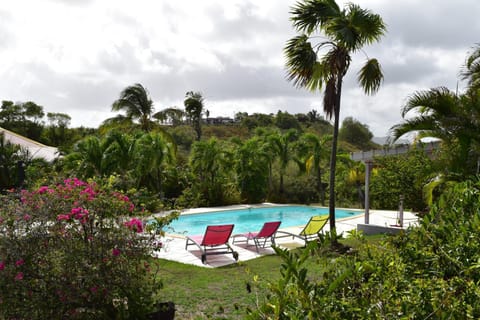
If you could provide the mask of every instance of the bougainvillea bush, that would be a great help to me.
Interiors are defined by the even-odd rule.
[[[150,255],[154,239],[144,231],[144,225],[140,219],[134,218],[136,209],[128,197],[118,192],[110,191],[93,182],[86,182],[76,179],[67,179],[61,184],[41,187],[34,191],[23,191],[21,196],[8,195],[0,199],[0,319],[33,319],[63,318],[76,319],[142,319],[151,309],[161,284],[154,282],[156,269]]]

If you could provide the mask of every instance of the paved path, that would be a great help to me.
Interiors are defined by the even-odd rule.
[[[154,253],[155,257],[203,267],[211,268],[223,266],[236,263],[231,254],[219,255],[207,255],[207,264],[202,264],[201,259],[201,253],[196,246],[189,246],[188,250],[184,249],[186,241],[184,236],[166,234],[161,240],[165,247]],[[232,246],[239,255],[239,261],[244,261],[257,258],[264,255],[274,254],[273,248],[260,248],[258,254],[254,245],[246,246],[245,243],[236,243]],[[370,225],[393,226],[397,224],[397,211],[388,211],[370,210]],[[341,219],[336,221],[337,234],[343,233],[345,237],[348,231],[355,230],[358,224],[364,224],[364,216],[360,215],[352,218]],[[302,246],[303,244],[288,237],[277,240],[277,245],[286,248],[290,248]],[[404,227],[408,227],[417,223],[417,217],[413,214],[409,212],[404,212]],[[284,228],[279,229],[294,233],[298,233],[302,230],[303,226]],[[328,222],[324,229],[327,232],[329,228]]]

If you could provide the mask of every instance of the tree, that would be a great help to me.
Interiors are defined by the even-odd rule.
[[[347,142],[363,150],[370,149],[372,144],[371,140],[373,137],[373,133],[369,130],[368,126],[351,117],[346,117],[343,121],[341,127],[339,131],[339,139]]]
[[[254,137],[240,144],[236,151],[235,161],[235,166],[239,187],[243,201],[247,203],[259,203],[265,199],[268,189],[269,168],[268,155],[263,151],[261,138],[257,137]]]
[[[275,125],[279,128],[283,130],[294,129],[301,130],[301,127],[299,122],[296,117],[292,115],[287,112],[284,112],[278,111],[276,116],[275,119]]]
[[[380,16],[353,4],[347,4],[345,9],[341,10],[334,0],[304,0],[297,3],[291,10],[293,26],[300,35],[294,37],[288,41],[285,47],[287,74],[288,79],[296,86],[306,88],[312,91],[324,89],[323,106],[327,116],[334,119],[334,126],[330,166],[330,196],[329,207],[330,229],[335,230],[335,178],[337,145],[339,126],[340,104],[343,79],[349,68],[352,54],[361,50],[364,46],[378,41],[387,29]],[[358,80],[367,95],[374,93],[380,88],[383,76],[379,62],[375,59],[368,59],[358,74]],[[312,47],[310,40],[322,39]],[[323,33],[321,37],[315,36],[314,33]]]
[[[68,141],[67,136],[67,129],[70,124],[71,118],[69,115],[62,113],[54,113],[48,112],[47,117],[49,124],[46,130],[45,134],[51,144],[55,146],[60,146],[64,144]]]
[[[227,177],[232,168],[232,161],[229,152],[221,142],[215,138],[212,138],[207,141],[196,141],[192,146],[192,151],[190,155],[190,166],[193,173],[197,178],[199,190],[207,202],[207,205],[217,205],[222,204],[223,200],[224,192],[227,187]]]
[[[34,140],[39,141],[44,127],[42,120],[44,116],[43,107],[38,105],[35,103],[30,101],[23,103],[24,102],[15,103],[11,101],[2,101],[0,112],[0,126]]]
[[[162,123],[166,122],[171,124],[173,126],[177,126],[183,123],[183,120],[185,116],[185,112],[184,111],[180,109],[175,107],[170,107],[172,108],[167,108],[158,112],[153,115],[153,119],[154,118],[158,120]]]
[[[273,149],[280,163],[280,177],[279,190],[280,194],[284,194],[284,177],[286,170],[288,164],[292,157],[291,143],[297,139],[298,132],[294,129],[291,129],[283,134],[274,134],[269,136],[268,138]]]
[[[152,101],[149,96],[148,92],[141,84],[137,83],[124,89],[121,93],[119,99],[112,104],[112,111],[125,111],[125,116],[121,115],[114,118],[107,119],[104,123],[129,121],[131,122],[138,121],[141,129],[144,131],[150,131],[152,127],[151,117],[154,110]]]
[[[162,182],[165,180],[164,169],[165,171],[165,166],[173,164],[176,158],[176,147],[172,142],[169,137],[164,135],[160,132],[152,132],[144,134],[138,138],[135,145],[134,157],[135,166],[134,170],[136,178],[138,182],[138,187],[145,186],[149,187],[150,190],[154,190],[161,195],[163,191],[163,186]]]
[[[197,141],[200,141],[202,133],[201,128],[201,117],[204,106],[203,102],[204,100],[200,92],[195,92],[191,91],[186,93],[186,98],[184,101],[185,110],[189,118],[196,133],[197,137]]]
[[[327,158],[326,149],[326,143],[332,139],[331,135],[325,135],[320,138],[316,135],[311,133],[307,133],[302,136],[302,139],[309,148],[309,152],[305,163],[306,167],[307,173],[310,173],[313,169],[315,176],[317,187],[318,197],[321,204],[324,205],[325,197],[324,185],[322,181],[322,161]]]
[[[402,117],[406,118],[402,123],[396,125],[391,128],[391,136],[396,140],[409,133],[417,133],[419,138],[429,137],[442,140],[447,163],[443,167],[444,173],[450,176],[459,178],[478,173],[477,162],[479,158],[480,128],[479,124],[480,114],[480,102],[476,96],[468,94],[458,95],[446,88],[442,87],[414,93],[408,100],[402,110]],[[407,118],[407,112],[415,111],[415,116]]]

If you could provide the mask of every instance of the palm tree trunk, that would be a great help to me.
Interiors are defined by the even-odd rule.
[[[329,213],[330,233],[336,230],[335,221],[335,200],[336,196],[335,191],[335,182],[336,166],[337,144],[339,128],[340,101],[341,97],[342,77],[340,74],[337,79],[337,88],[335,100],[334,115],[334,129],[333,134],[331,154],[330,167],[330,174],[329,197]],[[336,238],[332,236],[332,244],[336,243]]]
[[[322,173],[320,168],[317,168],[317,188],[319,195],[320,204],[323,206],[324,204],[324,192],[322,180]]]

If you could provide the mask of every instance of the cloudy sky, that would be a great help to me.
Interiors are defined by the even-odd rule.
[[[111,105],[125,87],[139,82],[148,89],[157,111],[173,106],[182,107],[186,91],[201,91],[211,116],[233,116],[238,112],[276,113],[279,109],[294,114],[313,110],[322,111],[321,94],[294,88],[285,78],[283,46],[294,34],[289,18],[289,11],[296,1],[292,0],[62,0],[16,0],[1,2],[0,10],[0,99],[18,102],[32,101],[43,106],[45,111],[68,113],[72,118],[71,127],[83,126],[94,127],[113,115],[110,111]],[[463,89],[458,74],[467,54],[480,39],[480,0],[401,0],[355,0],[359,5],[381,15],[389,31],[380,43],[369,47],[355,56],[345,81],[341,109],[341,118],[350,116],[366,124],[376,136],[385,136],[391,126],[401,121],[400,109],[406,98],[415,91],[440,86]],[[358,87],[354,76],[367,56],[378,58],[382,65],[385,78],[382,88],[375,96],[366,97]],[[336,1],[342,5],[347,1]]]

